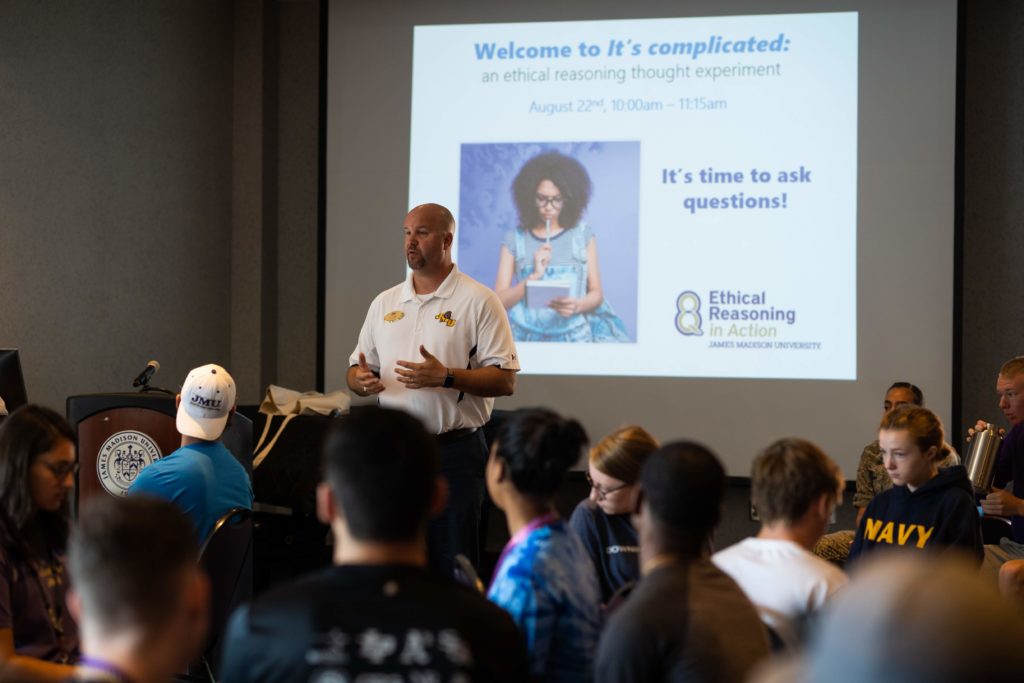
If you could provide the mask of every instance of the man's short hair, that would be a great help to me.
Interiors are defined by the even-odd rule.
[[[725,472],[718,458],[702,444],[686,441],[677,441],[665,445],[648,456],[641,473],[641,485],[645,502],[653,516],[669,528],[694,536],[705,536],[711,532],[719,521],[724,494]]]
[[[192,525],[173,503],[145,496],[117,497],[101,495],[92,498],[83,504],[76,528],[72,532],[69,543],[68,562],[73,586],[81,597],[84,614],[108,633],[129,629],[154,630],[172,612],[183,597],[185,570],[197,566],[198,550]]]
[[[919,406],[924,406],[924,400],[923,391],[918,387],[912,383],[905,381],[897,381],[892,384],[887,391],[886,394],[895,389],[905,389],[910,391],[914,397],[913,404]]]
[[[817,446],[803,439],[787,438],[775,442],[765,449],[754,461],[752,467],[752,501],[762,521],[766,523],[780,522],[793,523],[800,519],[822,494],[830,495],[832,501],[838,500],[841,492],[841,473],[837,465]]]
[[[413,541],[424,529],[436,488],[436,482],[440,469],[440,452],[436,441],[416,418],[401,411],[383,408],[369,407],[358,410],[339,420],[328,436],[324,450],[324,466],[325,478],[340,506],[350,533],[356,538],[367,541]]]
[[[1000,368],[999,375],[1009,379],[1013,379],[1017,376],[1024,373],[1024,356],[1019,356],[1005,362]]]

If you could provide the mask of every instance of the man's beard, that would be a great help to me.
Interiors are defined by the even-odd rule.
[[[407,262],[410,268],[414,270],[422,269],[426,264],[425,257],[420,253],[416,252],[408,253],[407,251]]]

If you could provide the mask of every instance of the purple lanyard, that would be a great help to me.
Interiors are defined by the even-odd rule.
[[[519,530],[506,544],[501,553],[495,566],[494,576],[498,577],[504,561],[511,550],[524,541],[532,532],[556,522],[559,518],[558,514],[554,512],[547,513],[535,518]]]
[[[88,656],[83,656],[78,663],[80,667],[92,669],[101,673],[110,680],[120,683],[131,683],[131,679],[122,671],[114,665],[104,660]]]

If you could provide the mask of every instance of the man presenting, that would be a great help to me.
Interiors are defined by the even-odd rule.
[[[484,489],[483,476],[487,452],[481,428],[489,418],[495,396],[512,395],[519,364],[505,310],[494,292],[460,272],[450,257],[456,223],[447,208],[436,204],[424,204],[411,209],[404,222],[404,251],[411,272],[405,281],[379,294],[371,304],[350,361],[347,382],[350,389],[361,396],[377,395],[381,406],[403,409],[417,416],[437,440],[442,452],[442,473],[450,485],[450,502],[440,518],[431,523],[429,534],[431,564],[451,577],[456,553],[463,553],[478,565],[478,525]]]

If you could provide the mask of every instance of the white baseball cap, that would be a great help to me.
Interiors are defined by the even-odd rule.
[[[209,364],[194,369],[189,372],[181,391],[181,401],[177,412],[176,425],[179,433],[196,438],[211,441],[217,440],[223,432],[230,414],[235,405],[236,395],[236,385],[230,374],[221,365]]]

